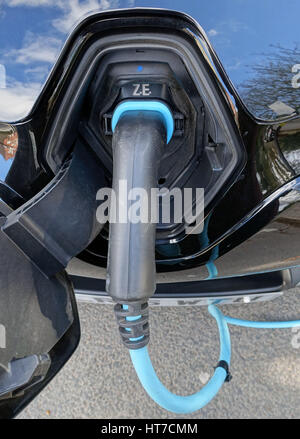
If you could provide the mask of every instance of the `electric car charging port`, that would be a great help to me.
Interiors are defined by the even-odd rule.
[[[112,51],[102,59],[90,87],[86,101],[86,116],[80,130],[82,136],[97,151],[110,176],[112,172],[112,118],[114,110],[119,104],[133,100],[140,101],[158,101],[168,106],[173,116],[175,128],[171,141],[161,156],[158,172],[157,186],[169,190],[187,187],[193,189],[193,205],[196,201],[196,188],[204,188],[206,204],[212,201],[218,182],[222,182],[232,171],[232,165],[236,166],[240,153],[232,150],[233,145],[230,145],[228,139],[208,103],[204,100],[200,85],[195,82],[183,59],[176,53],[168,48],[152,48],[150,44],[140,50],[130,47]],[[184,236],[187,224],[183,216],[180,224],[171,219],[168,223],[159,221],[157,225],[157,240],[162,243],[179,236]],[[160,205],[163,196],[159,194]],[[107,235],[104,227],[102,235]]]
[[[66,87],[53,124],[53,129],[47,140],[46,161],[55,173],[74,147],[74,142],[82,142],[85,147],[92,149],[101,162],[101,171],[106,182],[106,187],[111,187],[113,170],[111,117],[116,106],[128,100],[156,100],[168,106],[172,112],[175,125],[175,133],[162,155],[158,169],[157,184],[159,188],[169,190],[191,188],[193,210],[196,203],[196,188],[204,188],[205,218],[209,214],[232,185],[236,182],[245,162],[245,149],[234,120],[233,108],[229,103],[220,84],[216,82],[216,76],[211,74],[211,66],[193,37],[180,29],[174,30],[174,24],[164,20],[158,23],[152,17],[145,27],[139,26],[137,31],[136,16],[132,27],[131,18],[126,19],[126,30],[120,21],[110,22],[109,33],[99,31],[98,37],[92,40],[78,58],[72,79]],[[156,256],[157,268],[161,271],[170,271],[182,265],[177,262],[181,256],[175,247],[180,241],[180,252],[185,250],[182,246],[197,252],[205,250],[200,240],[191,242],[186,230],[193,227],[193,221],[187,222],[183,216],[181,221],[158,222],[156,229],[157,252]],[[108,233],[108,222],[96,238],[78,257],[95,265],[107,267]],[[167,254],[161,249],[164,245],[171,247]],[[163,197],[159,193],[160,205]],[[122,33],[121,40],[119,25]]]

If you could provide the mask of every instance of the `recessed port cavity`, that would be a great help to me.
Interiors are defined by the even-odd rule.
[[[64,117],[66,122],[62,128],[68,127],[55,142],[55,150],[62,154],[62,148],[71,142],[79,128],[79,140],[95,152],[101,162],[107,185],[111,186],[113,165],[112,140],[112,117],[117,105],[130,99],[159,101],[167,105],[172,113],[174,121],[174,133],[168,145],[164,150],[159,163],[157,179],[160,188],[172,189],[192,188],[194,194],[196,188],[204,188],[205,208],[208,214],[217,204],[236,179],[244,165],[245,151],[234,120],[231,109],[211,74],[207,61],[193,39],[180,31],[170,34],[164,26],[154,32],[149,27],[141,27],[138,32],[129,29],[120,41],[120,34],[112,32],[91,44],[88,52],[82,52],[80,67],[70,82],[70,92],[61,106],[60,114],[68,114],[72,107],[73,125]],[[185,233],[190,224],[183,222],[158,223],[156,228],[157,258],[158,264],[166,258],[157,245],[170,245],[172,258],[178,260],[178,254],[173,247],[179,242],[189,247],[190,237]],[[92,260],[106,267],[107,253],[107,225],[92,245]],[[195,239],[193,243],[193,252],[198,250],[200,243]],[[83,86],[82,77],[88,78]],[[193,206],[195,212],[196,195]],[[162,195],[159,201],[162,205]]]
[[[195,80],[196,73],[189,69],[183,57],[168,48],[154,48],[146,45],[144,49],[139,51],[127,46],[126,50],[115,50],[103,58],[89,91],[89,108],[88,117],[81,130],[86,141],[97,151],[109,173],[112,174],[112,136],[119,110],[134,105],[133,101],[145,108],[144,104],[151,107],[153,102],[167,106],[171,112],[174,126],[172,140],[168,134],[168,146],[162,154],[158,169],[159,186],[168,189],[189,187],[193,189],[194,205],[196,201],[196,188],[204,188],[206,207],[212,200],[220,187],[224,191],[224,182],[231,173],[238,156],[228,140],[228,136],[224,131],[217,113],[207,100],[207,94],[202,85]],[[181,223],[171,220],[170,223],[161,222],[157,223],[157,238],[160,243],[166,243],[171,239],[184,237],[187,225],[183,217]],[[162,195],[159,195],[159,203],[162,204]]]
[[[166,187],[178,186],[177,182],[191,166],[193,158],[201,155],[203,132],[204,128],[202,114],[195,109],[203,106],[202,102],[185,70],[179,57],[171,53],[158,50],[147,50],[140,52],[129,48],[127,54],[122,51],[117,51],[105,57],[104,63],[91,86],[92,108],[84,136],[90,135],[98,139],[103,146],[104,152],[107,158],[107,167],[111,173],[112,167],[112,117],[117,105],[128,100],[143,101],[156,101],[166,105],[172,114],[174,122],[174,131],[172,139],[160,160],[158,178],[164,178]],[[192,91],[193,103],[185,89]],[[141,72],[137,70],[138,65],[144,67]],[[182,76],[184,87],[179,81]],[[198,135],[202,141],[196,142]]]

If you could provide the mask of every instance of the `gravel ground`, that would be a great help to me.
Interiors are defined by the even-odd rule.
[[[20,418],[180,418],[155,405],[147,396],[137,380],[127,352],[120,342],[111,306],[79,304],[82,332],[82,338],[79,348],[65,367],[43,392],[21,413]],[[300,418],[300,328],[297,334],[290,329],[282,330],[259,330],[231,327],[233,354],[231,371],[234,379],[229,384],[225,384],[219,395],[206,407],[200,411],[185,417],[192,418]],[[151,309],[151,332],[150,353],[159,376],[168,388],[174,392],[188,394],[197,390],[204,384],[217,361],[218,355],[217,331],[214,320],[209,315],[206,308],[163,308]],[[234,305],[221,307],[223,311],[234,316],[249,319],[294,319],[300,316],[299,298],[300,288],[287,292],[283,297],[264,304]]]

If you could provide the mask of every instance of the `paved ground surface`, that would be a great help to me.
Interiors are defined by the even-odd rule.
[[[19,417],[24,418],[169,418],[177,417],[156,406],[146,395],[137,380],[127,352],[121,345],[110,306],[80,304],[79,309],[82,328],[82,338],[80,347],[62,371],[42,393]],[[224,386],[220,394],[210,405],[188,417],[201,418],[300,418],[300,330],[295,334],[290,329],[278,331],[258,330],[231,327],[233,350],[232,368],[233,379],[231,383]],[[212,372],[212,367],[216,364],[218,355],[217,331],[214,322],[205,308],[156,308],[151,311],[151,338],[150,353],[159,376],[171,391],[186,394],[196,391]],[[287,293],[285,297],[266,304],[237,305],[222,307],[223,311],[237,317],[252,319],[294,319],[300,316],[300,289]]]

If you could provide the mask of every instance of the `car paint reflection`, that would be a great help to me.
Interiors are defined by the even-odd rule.
[[[300,3],[293,0],[287,0],[283,9],[281,0],[245,0],[241,3],[234,0],[213,0],[203,6],[197,1],[182,2],[178,0],[152,0],[148,3],[144,0],[99,0],[33,1],[19,0],[15,2],[5,0],[1,2],[0,19],[0,63],[2,74],[0,81],[0,120],[12,121],[21,119],[28,114],[60,52],[68,34],[83,17],[92,13],[110,9],[134,7],[157,7],[183,11],[196,19],[206,32],[208,38],[218,54],[232,82],[250,111],[256,116],[266,119],[274,119],[298,113],[300,105],[300,41],[297,33],[300,10]],[[10,25],[17,22],[17,26]],[[6,72],[5,79],[2,72]]]
[[[0,123],[0,180],[5,181],[7,175],[13,162],[15,156],[18,148],[18,135],[17,131],[15,127],[11,125],[3,123]]]

